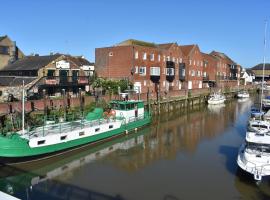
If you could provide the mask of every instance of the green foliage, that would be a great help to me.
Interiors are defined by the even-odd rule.
[[[109,80],[101,78],[96,78],[92,85],[93,88],[101,88],[106,91],[107,91],[107,93],[111,95],[112,94],[118,94],[118,87],[120,87],[120,90],[123,91],[127,90],[129,86],[129,88],[133,88],[133,87],[132,83],[125,79],[119,80]]]

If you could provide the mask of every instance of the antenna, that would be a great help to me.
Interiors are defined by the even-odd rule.
[[[23,87],[25,87],[24,83],[24,79],[23,81],[22,96],[22,134],[26,133],[25,132],[25,126],[24,128],[25,120],[25,115],[24,117],[25,113],[25,88]]]
[[[265,20],[265,25],[264,40],[264,51],[263,56],[264,54],[263,59],[263,72],[262,83],[261,87],[262,87],[261,95],[261,99],[260,112],[262,112],[262,100],[263,92],[264,86],[263,88],[264,84],[264,78],[265,62],[266,46],[266,40],[267,28],[268,22],[269,21]],[[262,119],[262,116],[261,117]]]

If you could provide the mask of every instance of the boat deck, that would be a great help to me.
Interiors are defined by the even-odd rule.
[[[87,128],[100,125],[103,124],[110,123],[114,122],[120,119],[113,119],[109,118],[107,119],[102,119],[90,121],[84,120],[79,120],[70,122],[66,122],[54,124],[47,125],[35,128],[34,130],[26,131],[23,134],[21,131],[21,137],[29,140],[32,138],[45,136],[50,135],[65,133],[70,132],[76,130],[81,130],[79,129]]]

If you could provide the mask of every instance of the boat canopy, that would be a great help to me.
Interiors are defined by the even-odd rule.
[[[100,119],[103,115],[103,109],[101,108],[95,108],[93,112],[88,113],[86,117],[86,120],[93,120]]]
[[[144,104],[143,101],[137,101],[133,100],[125,101],[117,100],[115,100],[110,102],[111,109],[118,110],[132,110],[138,108],[144,108]]]

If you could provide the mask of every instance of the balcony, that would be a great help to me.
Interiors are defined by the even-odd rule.
[[[181,81],[185,81],[186,80],[185,71],[186,71],[185,67],[185,63],[180,63],[179,66],[179,80]]]
[[[170,82],[174,82],[173,81],[175,77],[175,63],[171,61],[167,61],[166,64],[166,80]]]
[[[150,78],[153,83],[159,83],[160,77],[160,67],[150,67]]]
[[[89,76],[61,76],[63,77],[55,76],[51,76],[49,77],[43,77],[41,81],[41,84],[49,86],[59,86],[57,85],[66,86],[72,86],[85,85],[89,84],[89,80],[90,80]]]
[[[207,76],[203,76],[203,82],[208,82],[209,80],[209,75],[205,75]]]

